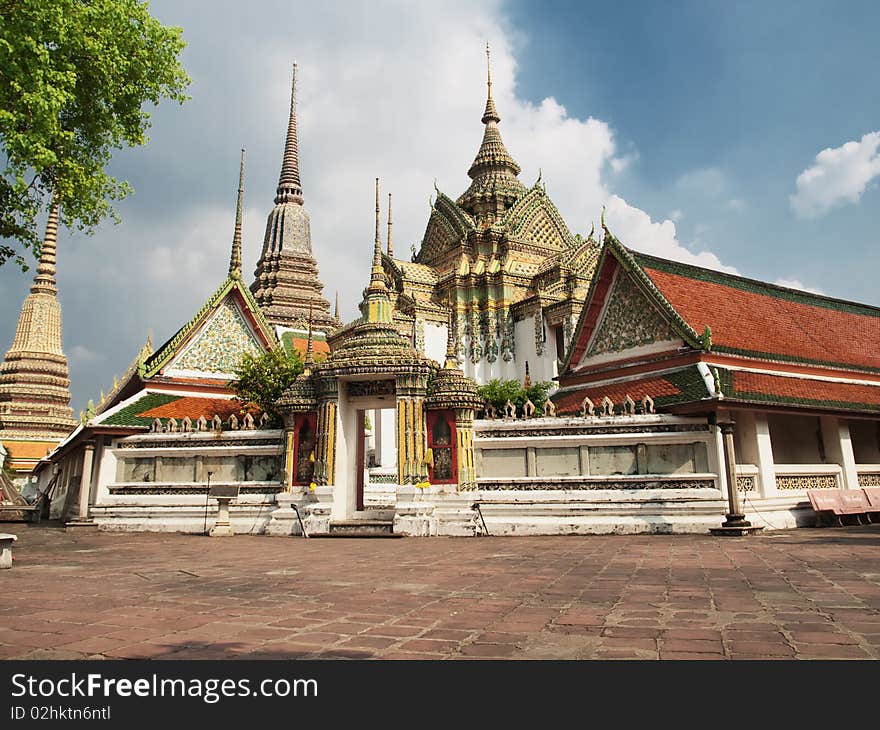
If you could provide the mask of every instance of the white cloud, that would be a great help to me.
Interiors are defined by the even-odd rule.
[[[669,217],[672,221],[676,223],[680,221],[684,217],[684,213],[679,209],[674,209],[669,213]]]
[[[858,203],[868,184],[880,174],[880,130],[863,135],[860,141],[850,141],[837,148],[826,148],[817,154],[815,164],[803,171],[796,179],[796,192],[790,196],[790,204],[800,218],[817,218],[842,205]]]
[[[614,235],[626,246],[645,253],[731,273],[737,273],[736,269],[723,265],[716,255],[708,251],[692,252],[677,240],[675,223],[668,219],[661,222],[654,222],[647,213],[629,204],[621,196],[611,194],[606,205],[606,223]]]
[[[797,279],[789,279],[781,278],[775,280],[773,283],[779,286],[822,295],[826,293],[818,288],[808,286]]]

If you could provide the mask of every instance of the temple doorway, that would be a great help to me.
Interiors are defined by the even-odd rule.
[[[380,460],[389,461],[388,440],[395,441],[395,401],[394,380],[383,381],[344,381],[340,383],[338,414],[339,431],[336,452],[336,487],[331,516],[334,521],[375,519],[390,506],[387,499],[383,503],[381,491],[393,492],[397,483],[396,444],[392,443],[390,463],[376,464],[377,423],[380,430]],[[383,441],[386,447],[381,450]]]

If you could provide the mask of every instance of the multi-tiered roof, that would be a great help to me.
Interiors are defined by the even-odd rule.
[[[36,275],[29,294],[23,302],[15,336],[0,368],[0,437],[6,444],[12,468],[26,470],[74,428],[70,403],[68,365],[62,347],[62,319],[56,280],[56,257],[59,208],[54,203],[50,211]]]
[[[251,290],[270,323],[275,326],[296,329],[305,332],[311,310],[315,328],[326,333],[336,329],[340,323],[330,310],[330,304],[322,295],[323,285],[319,279],[317,264],[312,252],[309,216],[303,205],[303,191],[299,171],[296,102],[296,66],[294,63],[289,121],[280,176],[275,198],[275,206],[268,217],[262,252],[256,270]]]

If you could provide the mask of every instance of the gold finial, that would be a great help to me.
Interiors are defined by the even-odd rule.
[[[486,43],[487,73],[488,96],[491,100],[492,96],[491,90],[492,86],[491,71],[490,48],[488,40]]]
[[[241,151],[240,171],[235,224],[233,242],[229,270],[229,277],[235,279],[240,279],[242,263],[241,258],[242,218],[243,184],[245,157],[245,150],[243,147]]]
[[[500,122],[500,118],[497,112],[492,95],[492,89],[491,68],[489,44],[487,40],[486,46],[487,68],[487,89],[488,89],[486,106],[481,120],[483,124],[488,124],[488,122],[493,121],[496,123]]]
[[[382,289],[386,289],[384,272],[382,262],[380,231],[380,210],[379,197],[380,191],[378,176],[375,180],[375,229],[374,252],[372,264],[370,290],[377,288]]]
[[[387,235],[387,253],[389,257],[393,257],[392,227],[392,195],[389,191],[388,198],[388,212]]]

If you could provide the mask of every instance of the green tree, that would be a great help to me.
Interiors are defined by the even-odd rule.
[[[509,399],[521,411],[527,399],[531,401],[536,407],[536,415],[543,415],[543,407],[547,400],[549,391],[553,386],[552,382],[545,381],[533,383],[526,389],[518,380],[506,380],[492,379],[487,384],[477,387],[480,397],[491,402],[500,413]]]
[[[26,271],[25,251],[40,253],[36,219],[54,196],[60,205],[63,224],[90,234],[105,217],[119,220],[109,201],[122,199],[132,191],[130,185],[105,173],[113,150],[145,144],[151,117],[143,106],[168,98],[183,104],[190,79],[177,59],[184,46],[181,27],[165,27],[148,13],[147,3],[129,0],[0,0],[0,144],[6,156],[0,187],[0,240],[0,266],[12,257]],[[9,245],[17,239],[24,252]]]
[[[276,421],[281,417],[276,405],[278,400],[284,392],[302,372],[304,367],[302,359],[295,350],[289,353],[281,346],[258,355],[245,354],[236,369],[235,374],[237,379],[232,384],[240,401],[244,404],[255,403]]]

